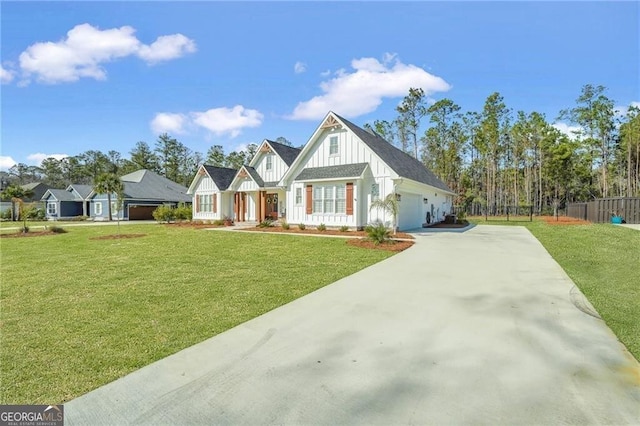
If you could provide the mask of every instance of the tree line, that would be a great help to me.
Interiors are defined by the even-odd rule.
[[[150,170],[185,186],[189,186],[199,167],[202,163],[239,169],[242,165],[251,161],[257,149],[257,144],[249,144],[246,149],[225,154],[224,149],[221,145],[215,145],[209,148],[206,157],[201,153],[192,151],[175,138],[165,133],[158,136],[153,149],[147,142],[139,141],[130,152],[128,158],[124,158],[120,152],[111,150],[106,153],[98,150],[89,150],[77,155],[58,159],[52,157],[44,159],[39,166],[31,166],[21,163],[14,165],[6,172],[1,172],[2,188],[34,182],[43,182],[55,188],[64,188],[70,184],[81,184],[94,185],[100,177],[106,174],[120,176],[142,169]],[[280,136],[277,141],[290,146],[291,142]]]
[[[568,202],[585,201],[601,197],[640,196],[640,109],[632,106],[623,114],[614,107],[614,101],[607,96],[605,87],[587,84],[583,87],[575,105],[559,112],[557,120],[567,121],[579,130],[568,136],[552,126],[544,115],[538,112],[512,111],[498,92],[488,96],[481,111],[463,111],[452,99],[443,99],[429,105],[423,90],[412,88],[396,109],[397,117],[392,120],[377,120],[367,127],[409,154],[419,159],[457,194],[456,203],[468,212],[479,214],[487,210],[489,214],[518,206],[531,206],[537,214],[554,212]]]

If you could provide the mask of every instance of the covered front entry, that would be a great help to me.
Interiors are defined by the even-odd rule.
[[[281,204],[283,201],[283,195],[275,192],[258,191],[256,192],[236,192],[234,195],[234,212],[235,220],[239,222],[250,221],[254,220],[260,222],[266,219],[276,220],[282,215],[281,208]]]

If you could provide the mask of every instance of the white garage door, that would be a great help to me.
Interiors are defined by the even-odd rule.
[[[401,197],[401,200],[399,204],[399,219],[398,221],[400,230],[407,230],[421,227],[424,220],[422,213],[423,207],[423,202],[420,195],[407,193],[400,193]]]

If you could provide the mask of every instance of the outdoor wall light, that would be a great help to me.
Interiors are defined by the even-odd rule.
[[[426,204],[428,203],[428,198],[423,198],[423,203]]]
[[[400,202],[401,200],[401,194],[396,194],[396,201]]]

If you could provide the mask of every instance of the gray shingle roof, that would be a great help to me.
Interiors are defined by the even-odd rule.
[[[73,188],[83,199],[85,199],[89,196],[93,189],[91,185],[73,184],[72,184],[67,187],[67,189]]]
[[[166,178],[148,170],[143,169],[123,176],[119,179],[123,182],[125,198],[132,199],[149,200],[153,200],[171,202],[192,202],[192,197],[186,194],[187,188]]]
[[[236,169],[221,167],[206,165],[203,166],[218,188],[219,190],[223,191],[227,189],[233,180],[237,173]]]
[[[253,167],[246,165],[244,167],[251,176],[252,178],[260,188],[265,186],[265,184],[263,180],[258,173]]]
[[[297,157],[301,151],[301,149],[296,148],[285,145],[271,140],[266,140],[289,167]]]
[[[350,164],[333,166],[310,168],[304,168],[296,178],[296,180],[300,181],[321,179],[344,178],[355,178],[361,176],[368,164],[369,163],[358,163],[354,164]]]
[[[47,192],[51,194],[56,200],[61,201],[83,201],[79,198],[74,194],[66,190],[62,189],[49,189]],[[46,192],[43,196],[43,199],[45,195],[46,197]]]
[[[378,135],[374,135],[361,128],[340,116],[334,113],[336,116],[368,146],[390,167],[400,176],[438,188],[446,191],[453,192],[449,187],[436,176],[419,161],[408,154],[397,148]]]
[[[267,182],[264,182],[264,187],[266,188],[270,188],[277,187],[279,182],[280,181],[271,181]]]

